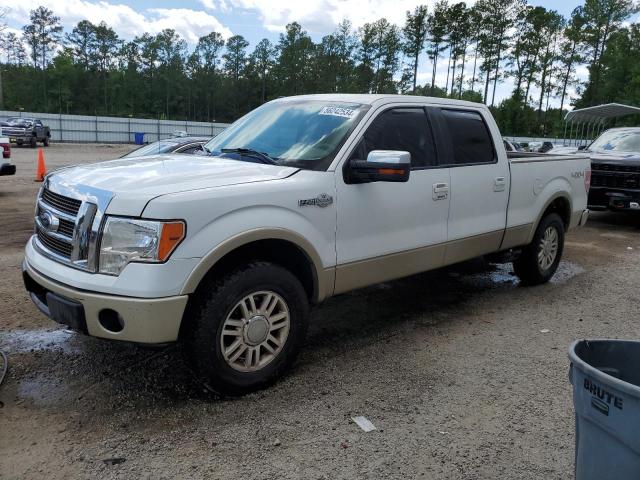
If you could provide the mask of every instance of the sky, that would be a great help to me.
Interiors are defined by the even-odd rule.
[[[52,10],[60,17],[65,30],[70,31],[80,20],[87,19],[94,23],[105,21],[123,38],[130,39],[144,32],[157,33],[166,28],[173,28],[193,47],[199,37],[216,30],[226,38],[235,34],[243,35],[250,43],[250,50],[264,37],[276,43],[287,22],[298,21],[315,41],[332,32],[340,21],[346,17],[356,27],[383,17],[399,25],[404,24],[405,12],[420,4],[433,5],[436,0],[183,0],[64,0],[57,2],[44,2],[40,0],[0,0],[0,6],[9,9],[6,21],[10,30],[18,33],[23,25],[28,23],[29,11],[43,4]],[[530,4],[556,10],[567,17],[575,7],[584,3],[580,0],[529,0]],[[431,64],[424,54],[418,73],[418,84],[431,82]],[[509,95],[514,86],[508,80],[497,87],[496,102]],[[444,86],[447,68],[446,60],[439,62],[436,83]],[[581,69],[577,73],[583,77],[587,70]],[[476,0],[467,0],[470,6]]]

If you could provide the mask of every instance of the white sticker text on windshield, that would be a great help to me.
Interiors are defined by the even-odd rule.
[[[321,115],[326,115],[337,116],[351,119],[354,118],[357,113],[357,111],[353,109],[343,107],[335,106],[326,106],[318,113]]]

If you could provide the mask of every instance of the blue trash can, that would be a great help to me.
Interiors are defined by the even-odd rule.
[[[576,432],[575,475],[576,480],[594,480],[598,479],[635,480],[640,478],[640,341],[606,340],[581,340],[573,343],[569,351],[569,357],[571,361],[570,380],[573,386]]]
[[[143,145],[144,141],[144,133],[142,132],[135,132],[134,135],[134,140],[136,145]]]

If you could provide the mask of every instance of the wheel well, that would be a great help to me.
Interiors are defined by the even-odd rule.
[[[312,300],[317,290],[317,276],[311,260],[302,249],[290,241],[278,239],[265,239],[251,242],[237,248],[228,253],[212,266],[206,275],[205,279],[214,276],[218,277],[226,274],[239,265],[246,264],[258,260],[273,262],[291,271],[301,282],[310,300]]]
[[[541,218],[543,218],[550,213],[556,213],[560,216],[563,221],[566,230],[569,227],[571,218],[571,207],[569,202],[566,197],[558,197],[552,201],[543,214]]]

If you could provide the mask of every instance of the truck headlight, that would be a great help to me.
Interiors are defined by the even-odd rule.
[[[185,236],[185,223],[181,221],[174,221],[166,222],[114,217],[108,217],[102,235],[99,262],[99,273],[118,275],[129,262],[137,262],[160,263],[168,259],[171,254]]]

